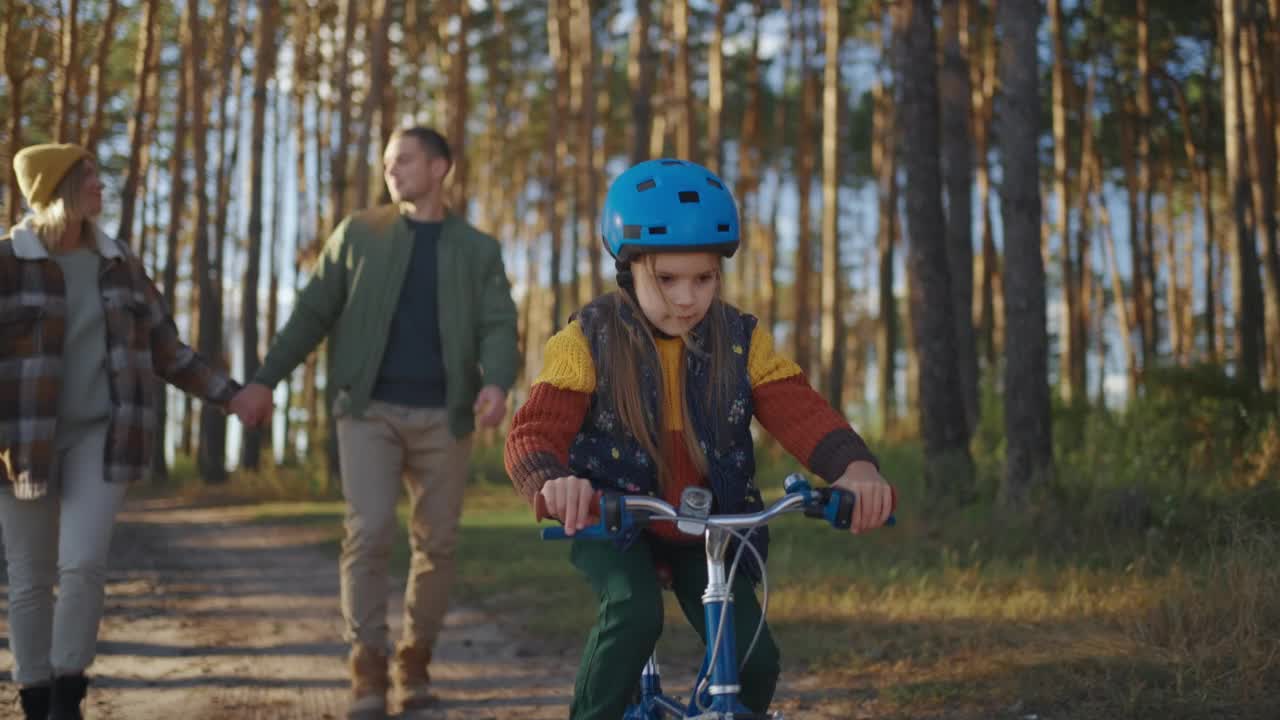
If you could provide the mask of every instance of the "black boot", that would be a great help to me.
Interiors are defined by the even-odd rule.
[[[49,714],[52,690],[48,684],[21,688],[19,691],[20,701],[26,720],[48,720]]]
[[[89,680],[82,674],[55,677],[53,686],[51,710],[48,720],[82,720],[81,704],[85,696]]]

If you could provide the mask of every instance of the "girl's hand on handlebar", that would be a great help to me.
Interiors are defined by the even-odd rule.
[[[874,464],[864,461],[858,461],[850,464],[843,475],[833,485],[853,493],[857,496],[850,529],[852,533],[857,534],[883,526],[894,510],[895,499],[893,490],[880,474]]]
[[[597,513],[595,508],[596,492],[588,480],[572,476],[566,476],[549,481],[543,486],[540,492],[548,515],[562,521],[564,525],[565,534],[571,536],[595,522]]]

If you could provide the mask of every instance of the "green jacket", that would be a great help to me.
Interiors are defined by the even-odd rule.
[[[409,263],[413,238],[396,205],[387,205],[352,214],[337,227],[328,240],[310,281],[298,296],[292,314],[277,335],[253,381],[272,387],[291,373],[326,336],[330,337],[331,375],[327,385],[334,400],[334,413],[362,416],[369,402]],[[474,429],[473,403],[482,385],[494,385],[509,391],[517,372],[517,315],[498,242],[455,215],[447,215],[438,242],[438,272],[439,324],[446,377],[446,401],[452,434],[462,438]]]

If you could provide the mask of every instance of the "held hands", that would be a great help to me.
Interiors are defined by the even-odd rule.
[[[565,534],[571,536],[595,522],[595,514],[596,492],[588,480],[572,476],[567,476],[548,481],[542,488],[537,498],[537,515],[539,519],[548,516],[561,520],[564,525]]]
[[[835,482],[834,486],[854,493],[857,499],[850,528],[851,533],[858,534],[883,526],[893,511],[894,494],[892,489],[880,474],[875,465],[866,461],[856,461],[849,465],[842,476]]]
[[[262,384],[254,383],[249,383],[233,396],[228,404],[229,411],[235,414],[243,425],[250,428],[256,427],[266,421],[272,414],[274,407],[271,389]]]
[[[506,413],[506,393],[496,385],[488,385],[481,389],[476,398],[473,407],[476,420],[480,427],[485,428],[498,427]]]

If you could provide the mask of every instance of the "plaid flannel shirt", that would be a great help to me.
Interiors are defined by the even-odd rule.
[[[37,499],[47,494],[54,457],[58,401],[64,362],[76,361],[63,356],[67,309],[64,274],[26,221],[0,240],[0,489],[10,487],[18,499]],[[101,259],[99,279],[107,341],[107,368],[112,402],[105,456],[105,481],[128,482],[146,478],[152,461],[160,389],[156,376],[182,390],[224,407],[240,386],[181,341],[165,303],[138,259],[99,231],[96,244]]]

